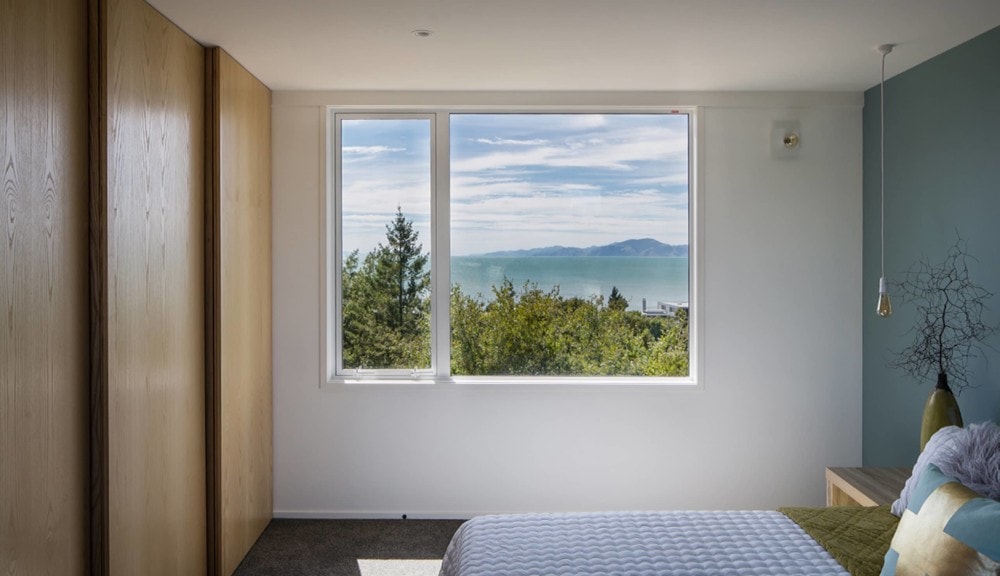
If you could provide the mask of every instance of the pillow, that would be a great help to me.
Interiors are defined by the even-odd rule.
[[[1000,426],[992,421],[970,425],[959,433],[952,435],[950,441],[940,449],[935,463],[943,473],[956,479],[963,485],[983,496],[995,500],[1000,500]]]
[[[936,431],[928,441],[923,451],[918,457],[911,476],[906,482],[900,494],[900,498],[892,503],[891,512],[897,516],[902,516],[903,512],[907,507],[912,492],[917,485],[923,472],[929,464],[940,465],[941,453],[950,446],[956,436],[962,433],[962,428],[954,426],[948,426]]]
[[[923,472],[917,485],[911,494],[909,504],[903,514],[885,559],[881,576],[996,576],[1000,571],[1000,502],[984,498],[943,473],[931,463]]]

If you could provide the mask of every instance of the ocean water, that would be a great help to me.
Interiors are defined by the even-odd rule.
[[[594,295],[603,295],[606,301],[613,287],[617,287],[629,303],[629,309],[640,310],[645,297],[649,308],[655,307],[657,301],[688,302],[688,258],[630,257],[504,257],[458,256],[451,259],[451,284],[460,284],[464,293],[472,296],[481,295],[481,300],[492,300],[492,286],[500,284],[505,277],[511,280],[517,290],[527,281],[536,282],[540,288],[547,291],[558,284],[561,296],[589,298]]]

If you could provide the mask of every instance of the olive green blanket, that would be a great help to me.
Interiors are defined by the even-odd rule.
[[[866,507],[837,506],[824,508],[809,508],[787,507],[778,509],[794,521],[822,546],[853,576],[879,576],[884,558],[896,529],[899,519],[890,513],[890,506]]]

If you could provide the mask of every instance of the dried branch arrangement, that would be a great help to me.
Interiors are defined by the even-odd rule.
[[[925,256],[904,274],[904,278],[896,287],[903,302],[915,305],[917,312],[917,322],[908,333],[913,335],[912,344],[899,352],[890,364],[918,380],[933,380],[939,374],[946,374],[956,392],[970,386],[967,370],[968,360],[983,353],[985,348],[994,349],[986,341],[998,331],[998,326],[986,323],[982,317],[988,309],[986,303],[994,294],[972,282],[969,276],[968,260],[977,260],[968,254],[966,243],[960,236],[940,264],[931,264]]]

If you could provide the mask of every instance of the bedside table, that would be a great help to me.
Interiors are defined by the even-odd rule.
[[[906,481],[911,475],[911,468],[849,467],[826,468],[827,506],[875,506],[891,504],[899,495]]]

